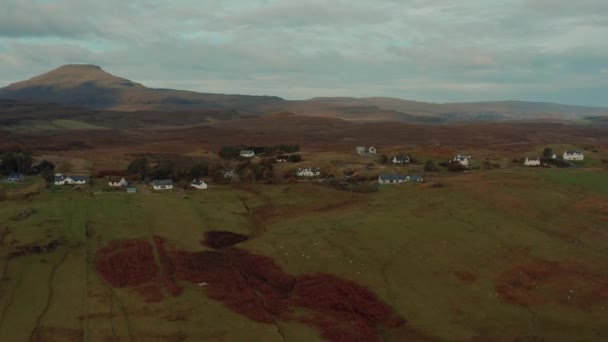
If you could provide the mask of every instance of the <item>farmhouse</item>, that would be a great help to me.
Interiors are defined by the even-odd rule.
[[[393,157],[392,159],[392,163],[395,164],[406,164],[410,163],[410,157],[407,155],[403,154],[399,154],[399,155]]]
[[[409,179],[409,177],[405,175],[399,174],[393,174],[389,175],[379,175],[378,180],[379,184],[399,184],[407,182]]]
[[[582,152],[578,151],[565,151],[563,155],[563,159],[565,160],[574,161],[580,161],[584,160],[584,155]]]
[[[203,190],[207,189],[208,186],[207,185],[203,180],[196,180],[196,179],[191,182],[191,187],[195,188],[196,189]]]
[[[161,180],[154,180],[152,185],[154,190],[166,190],[173,189],[173,181],[170,179],[165,179]]]
[[[541,165],[541,161],[540,158],[537,157],[533,158],[529,158],[527,157],[524,162],[524,165],[527,166],[539,166]]]
[[[108,185],[111,187],[123,187],[128,185],[128,184],[127,180],[123,177],[109,177],[108,180]]]
[[[18,183],[22,181],[23,179],[23,175],[19,173],[13,173],[8,176],[7,181],[10,183]]]
[[[453,158],[453,161],[459,162],[461,165],[465,166],[469,166],[469,162],[472,156],[460,153]]]
[[[309,167],[307,168],[298,168],[296,171],[296,175],[299,177],[315,177],[320,176],[321,170],[320,172],[320,168],[316,167]]]
[[[82,185],[87,183],[88,181],[88,177],[84,176],[68,176],[60,174],[56,174],[54,178],[54,184],[57,185]]]
[[[255,157],[255,152],[252,150],[241,150],[240,153],[240,157],[247,158],[251,158]]]
[[[359,154],[364,154],[366,150],[366,148],[362,146],[358,146],[357,148],[356,146],[356,153]]]

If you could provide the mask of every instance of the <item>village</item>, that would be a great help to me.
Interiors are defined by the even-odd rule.
[[[304,161],[298,145],[281,145],[270,147],[257,147],[231,146],[223,147],[218,155],[224,161],[218,165],[197,164],[187,171],[163,171],[163,161],[159,161],[156,166],[152,166],[153,162],[145,158],[139,158],[131,162],[126,170],[105,170],[96,174],[66,174],[55,171],[53,164],[45,160],[35,166],[29,156],[29,163],[21,161],[12,161],[8,158],[0,159],[0,171],[7,176],[0,182],[7,183],[21,183],[28,177],[38,174],[45,178],[50,188],[57,189],[64,187],[79,187],[95,184],[108,191],[123,191],[133,194],[144,186],[153,191],[166,191],[178,188],[195,190],[207,190],[210,183],[218,184],[249,183],[313,182],[330,185],[340,189],[361,192],[377,191],[378,185],[389,185],[425,183],[442,168],[449,172],[466,172],[491,169],[499,166],[487,160],[474,164],[472,155],[465,153],[455,153],[451,159],[437,163],[433,160],[420,161],[410,154],[403,152],[388,154],[381,153],[375,146],[356,146],[349,155],[365,161],[362,169],[345,167],[331,170],[323,169],[319,166],[311,165],[311,160]],[[565,150],[559,155],[550,148],[545,148],[541,156],[533,156],[514,158],[511,164],[529,168],[539,167],[579,167],[585,159],[585,153],[579,150]],[[385,168],[377,167],[389,164],[395,168],[386,173]],[[337,162],[332,162],[337,165],[346,166]],[[407,168],[417,164],[417,168]],[[295,164],[296,167],[286,166]],[[310,153],[307,158],[312,159]]]

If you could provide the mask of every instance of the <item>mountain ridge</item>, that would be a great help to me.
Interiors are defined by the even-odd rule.
[[[393,121],[439,123],[458,121],[552,120],[570,120],[593,116],[608,116],[608,108],[590,107],[543,102],[535,102],[514,100],[450,103],[434,103],[387,97],[315,97],[308,100],[291,101],[275,96],[257,96],[249,95],[204,93],[181,90],[149,88],[139,83],[107,73],[100,66],[89,64],[68,64],[24,81],[16,82],[0,89],[0,99],[7,99],[43,103],[55,103],[98,110],[127,111],[133,112],[150,110],[171,112],[176,111],[209,110],[235,111],[242,115],[259,115],[281,112],[292,112],[299,115],[328,117],[359,121]]]

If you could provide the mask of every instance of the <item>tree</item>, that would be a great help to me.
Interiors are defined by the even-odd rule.
[[[387,155],[385,154],[381,154],[379,157],[379,162],[382,164],[387,164],[389,160]]]
[[[553,155],[554,154],[552,149],[548,147],[546,147],[543,151],[543,157],[546,158],[551,158]]]
[[[438,170],[438,169],[434,161],[432,160],[427,160],[424,167],[424,171],[427,172],[437,172]]]
[[[127,169],[127,175],[137,175],[140,180],[148,177],[150,173],[150,164],[148,158],[142,157],[134,160],[130,163]]]

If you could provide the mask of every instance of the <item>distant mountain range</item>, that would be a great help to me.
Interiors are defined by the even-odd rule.
[[[0,89],[0,99],[22,101],[32,103],[52,103],[95,110],[128,112],[143,111],[165,112],[198,111],[230,112],[237,116],[257,116],[271,113],[290,112],[298,115],[315,116],[361,121],[397,121],[419,123],[440,123],[518,120],[575,120],[589,117],[600,118],[608,116],[608,108],[599,108],[565,105],[550,103],[514,101],[467,103],[453,103],[439,104],[380,97],[358,98],[339,97],[325,98],[315,98],[303,101],[290,101],[274,96],[257,96],[214,94],[177,90],[148,88],[138,83],[112,75],[94,65],[65,65],[47,73],[25,81],[15,83]]]

